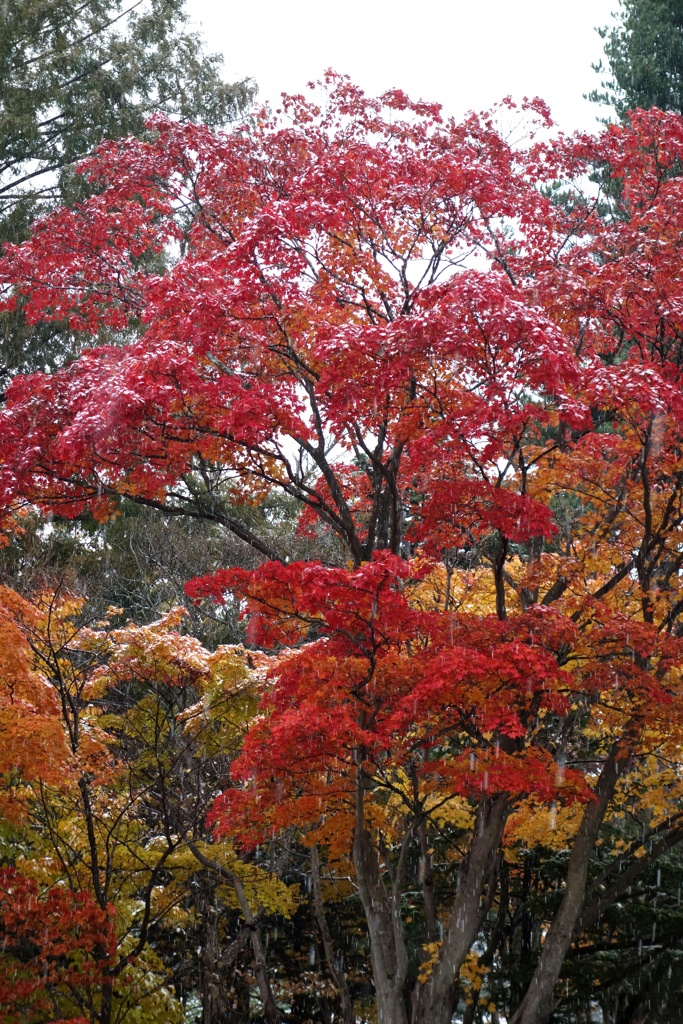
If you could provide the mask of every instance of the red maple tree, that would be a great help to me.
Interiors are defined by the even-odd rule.
[[[628,882],[614,874],[599,894],[589,883],[590,857],[607,815],[617,815],[626,787],[654,777],[652,759],[680,763],[681,664],[679,575],[683,566],[683,303],[680,266],[683,123],[677,115],[645,111],[595,137],[552,135],[543,103],[528,104],[529,135],[513,147],[490,116],[470,116],[460,125],[395,90],[371,101],[345,79],[329,75],[322,105],[296,96],[229,136],[156,118],[149,139],[106,144],[81,166],[98,193],[82,205],[39,221],[30,242],[7,251],[0,272],[8,307],[21,301],[29,319],[67,321],[74,330],[110,335],[129,327],[136,341],[95,347],[57,373],[16,379],[0,422],[0,488],[7,509],[20,499],[61,515],[110,514],[118,497],[220,523],[268,559],[254,574],[229,569],[189,585],[191,597],[237,593],[251,614],[250,640],[277,649],[271,688],[234,771],[234,786],[215,803],[214,826],[245,846],[285,828],[337,855],[348,847],[368,928],[379,1019],[386,1024],[448,1024],[461,992],[459,977],[496,895],[506,829],[523,808],[584,806],[572,837],[562,900],[550,920],[535,972],[519,1006],[508,1008],[512,1024],[542,1024],[552,1012],[553,994],[569,947]],[[300,502],[304,531],[337,534],[349,564],[287,563],[238,511],[276,491]],[[433,886],[431,837],[449,833],[458,876],[444,905]],[[424,910],[424,963],[408,946],[403,896],[418,885]],[[679,840],[675,784],[670,779],[647,823],[657,833],[669,812],[671,842]],[[178,256],[159,274],[141,257],[171,245]]]

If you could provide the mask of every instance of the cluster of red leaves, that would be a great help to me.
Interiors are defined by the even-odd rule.
[[[111,913],[98,907],[88,893],[76,893],[56,887],[42,892],[37,883],[13,868],[0,868],[0,1021],[4,1024],[29,1024],[34,1020],[43,1020],[46,1014],[58,1024],[86,1024],[82,1018],[56,1021],[51,995],[56,987],[73,986],[82,990],[100,985],[106,979],[116,944]]]
[[[609,127],[598,140],[580,136],[511,149],[486,118],[471,117],[460,125],[442,120],[435,108],[389,94],[381,102],[369,100],[343,80],[335,80],[326,114],[299,98],[291,101],[292,126],[264,120],[256,129],[218,137],[204,128],[155,119],[153,141],[126,140],[105,145],[81,167],[103,193],[41,222],[29,243],[8,250],[0,266],[6,308],[22,297],[30,318],[66,319],[83,331],[144,321],[145,337],[128,347],[97,348],[54,376],[15,381],[1,422],[4,456],[0,479],[4,502],[23,497],[70,516],[88,507],[107,515],[112,490],[158,500],[200,459],[224,465],[235,476],[276,486],[286,477],[285,435],[304,447],[315,437],[316,416],[348,446],[367,433],[402,451],[406,486],[418,489],[424,504],[411,526],[411,536],[431,549],[458,543],[483,531],[510,526],[510,540],[550,533],[553,517],[532,496],[515,494],[519,481],[493,479],[490,468],[554,416],[575,431],[587,429],[590,408],[634,407],[683,415],[678,369],[633,347],[626,361],[605,367],[599,357],[614,347],[615,326],[634,339],[653,332],[669,345],[679,336],[672,314],[681,298],[674,210],[682,185],[666,172],[683,154],[680,126],[674,116],[653,112],[635,116],[630,126]],[[577,190],[572,204],[553,203],[542,191],[555,180],[585,174],[587,160],[610,162],[633,208],[630,220],[603,220]],[[185,257],[160,278],[137,258],[178,236],[180,207],[194,209]],[[440,247],[447,279],[406,281],[390,266],[392,253],[414,252],[421,259]],[[362,534],[367,511],[353,474],[337,481]],[[322,480],[309,496],[313,514],[330,509]],[[459,267],[470,252],[479,250],[491,264],[486,271]],[[505,232],[505,220],[516,226],[514,244]],[[315,397],[316,415],[304,395],[306,388]],[[631,285],[638,267],[638,299]]]
[[[359,762],[374,778],[387,780],[414,770],[424,793],[439,790],[467,796],[503,791],[518,796],[530,793],[542,800],[587,798],[588,790],[580,772],[568,771],[558,781],[550,754],[525,742],[538,726],[538,715],[566,713],[575,684],[571,674],[558,666],[558,651],[576,636],[572,623],[550,612],[533,611],[507,620],[416,610],[410,603],[411,591],[432,568],[428,563],[416,566],[386,553],[355,571],[326,568],[316,563],[266,564],[254,572],[224,570],[188,585],[191,596],[220,596],[228,588],[240,596],[259,625],[259,644],[307,643],[280,656],[271,672],[271,686],[232,773],[238,788],[228,790],[217,800],[212,817],[219,831],[228,829],[247,845],[286,825],[306,826],[334,808],[347,815]]]
[[[292,824],[305,829],[319,822],[322,815],[349,818],[359,764],[380,786],[409,773],[418,780],[422,794],[447,793],[475,798],[499,792],[546,802],[590,799],[590,786],[580,769],[558,770],[552,754],[536,741],[540,720],[569,713],[571,701],[610,690],[629,716],[638,706],[649,723],[681,706],[681,693],[672,694],[661,681],[670,665],[680,664],[682,642],[595,603],[590,642],[572,669],[560,667],[562,655],[579,643],[579,632],[572,620],[540,606],[502,621],[495,617],[420,611],[410,605],[411,592],[433,567],[380,554],[357,570],[333,569],[310,563],[266,564],[255,571],[223,570],[188,584],[190,596],[220,598],[228,589],[239,596],[258,631],[255,641],[262,645],[301,644],[281,654],[270,673],[271,684],[232,771],[234,784],[216,802],[210,819],[219,833],[229,832],[247,847]],[[653,658],[660,673],[638,667],[637,658]]]
[[[102,516],[111,509],[105,494],[116,491],[158,500],[200,459],[221,464],[236,477],[278,485],[286,476],[285,435],[304,447],[317,441],[317,416],[347,450],[360,436],[381,434],[385,445],[404,450],[405,476],[426,488],[424,509],[411,528],[417,540],[457,544],[463,530],[443,514],[458,501],[463,478],[477,476],[482,492],[499,489],[477,467],[494,464],[534,422],[542,422],[547,400],[575,427],[585,422],[588,405],[566,322],[575,312],[552,307],[568,294],[554,258],[559,238],[574,232],[585,238],[596,220],[585,207],[570,216],[541,195],[539,184],[584,169],[579,145],[537,144],[513,151],[487,118],[470,116],[462,125],[442,119],[435,105],[413,104],[397,91],[371,101],[344,79],[332,78],[326,113],[299,97],[287,105],[294,122],[286,126],[274,119],[226,136],[156,118],[153,141],[127,140],[106,144],[81,167],[102,192],[74,210],[62,211],[41,222],[29,243],[8,250],[0,265],[6,307],[24,301],[29,319],[65,319],[82,331],[144,323],[145,335],[131,346],[94,349],[52,377],[35,376],[13,383],[0,427],[5,455],[0,471],[0,493],[5,501],[21,496],[72,517],[88,506]],[[161,277],[149,272],[139,258],[185,231],[186,255]],[[483,492],[472,511],[495,529],[513,498]],[[410,281],[394,262],[405,252],[419,261],[439,253],[440,273]],[[549,528],[548,518],[527,500],[514,519],[520,539]],[[337,480],[361,535],[368,510],[357,499],[358,479]],[[460,268],[463,259],[474,250],[495,254],[489,271]],[[496,225],[508,218],[524,232],[514,248]],[[309,497],[314,513],[331,509],[317,485]],[[576,245],[590,274],[596,275],[595,258]],[[194,211],[189,228],[178,210]],[[536,113],[544,124],[548,112],[539,104]]]
[[[523,543],[533,536],[551,537],[557,530],[551,510],[545,505],[526,494],[521,495],[505,487],[493,487],[486,481],[463,477],[446,478],[447,468],[443,477],[432,482],[429,498],[417,507],[409,535],[421,538],[423,548],[428,554],[437,555],[449,547],[469,547],[497,530],[514,543]]]

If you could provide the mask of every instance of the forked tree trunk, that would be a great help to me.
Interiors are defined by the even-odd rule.
[[[187,845],[193,855],[202,866],[211,870],[231,883],[236,894],[242,915],[249,931],[254,963],[254,972],[263,1005],[263,1014],[266,1024],[280,1024],[281,1018],[270,983],[260,929],[252,911],[241,880],[233,873],[204,854],[193,841],[187,839]]]
[[[357,815],[354,842],[354,862],[359,890],[369,931],[372,969],[377,1004],[378,1024],[450,1024],[457,1001],[459,972],[481,925],[481,900],[487,884],[494,874],[495,861],[509,809],[508,798],[503,794],[482,802],[477,814],[474,837],[460,870],[455,900],[438,959],[427,982],[415,989],[410,1000],[407,991],[408,959],[399,911],[400,903],[384,884],[378,853],[364,824],[362,788],[360,782],[357,794]]]
[[[377,853],[365,826],[356,827],[353,847],[354,863],[359,890],[369,932],[372,971],[376,997],[378,1024],[409,1024],[404,995],[404,989],[407,972],[407,956],[402,935],[398,934],[394,925],[390,898],[385,889]]]
[[[407,955],[400,918],[384,882],[378,853],[364,824],[362,790],[359,784],[354,845],[354,865],[370,937],[372,969],[376,995],[379,1024],[450,1024],[457,1005],[460,970],[475,940],[482,923],[482,897],[495,876],[495,863],[510,807],[506,794],[497,795],[479,804],[471,846],[460,868],[455,898],[438,958],[427,981],[416,988],[409,1006],[406,999]],[[614,750],[606,760],[594,791],[594,799],[586,806],[579,831],[570,856],[564,897],[545,938],[535,972],[525,995],[509,1024],[547,1024],[554,1008],[554,991],[584,904],[590,858],[616,784],[628,761],[624,751]]]
[[[584,904],[590,858],[618,779],[629,758],[613,750],[604,764],[594,792],[594,800],[586,805],[580,828],[572,849],[568,867],[564,897],[544,940],[536,969],[523,1000],[511,1019],[510,1024],[546,1024],[555,1008],[555,988],[571,942],[573,933]]]
[[[481,899],[487,884],[494,876],[496,859],[510,807],[507,796],[501,793],[482,803],[477,813],[474,834],[467,854],[460,868],[454,902],[438,958],[426,983],[417,990],[411,1024],[450,1024],[457,1003],[459,986],[459,972],[470,950],[482,923]]]

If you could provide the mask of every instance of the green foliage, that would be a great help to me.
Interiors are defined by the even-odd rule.
[[[0,243],[24,240],[34,219],[56,205],[78,201],[86,194],[83,180],[73,173],[73,164],[90,152],[101,140],[143,133],[145,118],[158,111],[216,126],[226,125],[248,106],[256,90],[250,79],[230,85],[221,80],[222,56],[204,53],[202,38],[187,29],[183,0],[77,0],[75,5],[65,0],[4,0],[0,9]],[[5,374],[55,368],[79,348],[78,340],[63,325],[27,326],[20,313],[3,317],[0,326],[1,363]]]
[[[638,107],[646,109],[655,106],[666,110],[683,111],[683,0],[621,0],[617,26],[598,30],[605,43],[605,52],[608,64],[608,69],[601,62],[593,67],[599,73],[609,72],[611,77],[601,82],[602,88],[591,93],[589,98],[596,102],[610,104],[621,119],[627,111]]]
[[[0,136],[4,144],[0,167],[0,191],[4,215],[1,230],[5,238],[24,229],[26,212],[44,199],[73,197],[81,188],[72,175],[63,172],[59,181],[50,180],[49,171],[60,171],[90,151],[101,139],[142,132],[145,117],[157,110],[218,125],[227,123],[241,111],[254,93],[252,82],[225,85],[220,78],[221,56],[204,54],[200,37],[186,30],[183,0],[151,0],[125,5],[122,0],[86,0],[75,5],[63,0],[14,0],[0,9]],[[20,186],[32,182],[28,196]]]

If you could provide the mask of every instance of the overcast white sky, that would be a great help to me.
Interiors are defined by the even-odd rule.
[[[233,5],[221,0],[187,0],[186,9],[203,32],[210,49],[225,54],[226,78],[254,77],[259,85],[259,99],[277,104],[281,91],[300,92],[328,67],[347,74],[371,95],[398,86],[414,98],[441,101],[447,113],[460,115],[471,109],[484,110],[509,93],[514,99],[539,95],[549,103],[555,120],[563,130],[595,129],[599,108],[581,97],[600,83],[590,65],[602,56],[602,44],[594,28],[610,23],[619,0],[574,0],[570,4],[549,0],[432,0],[403,4],[398,0],[343,0],[333,3],[316,0],[237,0]]]

